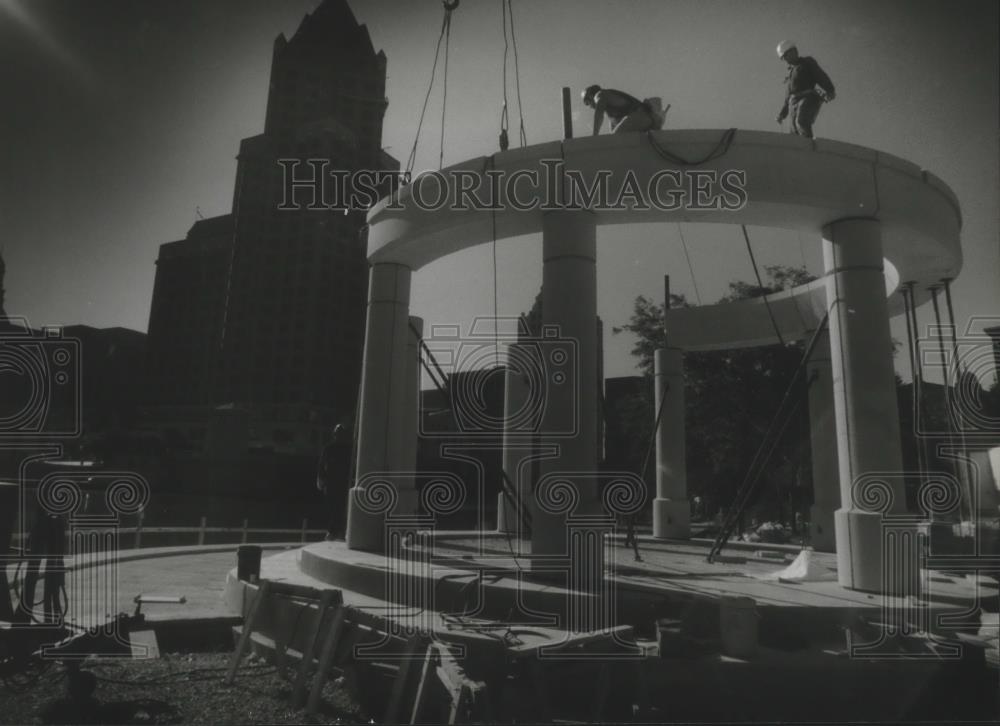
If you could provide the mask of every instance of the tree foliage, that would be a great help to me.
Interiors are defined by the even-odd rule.
[[[689,498],[700,497],[702,505],[698,514],[712,516],[730,505],[803,356],[802,343],[720,351],[685,353],[686,439]],[[798,391],[803,402],[766,468],[761,493],[751,515],[794,522],[794,510],[801,511],[808,507],[809,461],[808,423],[804,391]],[[632,352],[648,382],[641,394],[620,404],[622,419],[630,434],[648,442],[654,418],[652,383],[654,352],[666,342],[663,307],[642,296],[637,297],[629,323],[614,329],[614,333],[629,332],[637,337]],[[729,302],[764,295],[814,280],[804,268],[780,266],[765,267],[765,287],[736,280],[729,284],[729,292],[718,302]],[[685,306],[689,303],[681,296],[671,295],[671,307]],[[627,462],[638,469],[642,461]]]

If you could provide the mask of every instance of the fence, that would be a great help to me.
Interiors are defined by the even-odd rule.
[[[126,536],[131,535],[132,548],[137,549],[143,547],[143,536],[153,535],[162,540],[166,535],[171,544],[188,544],[193,542],[186,541],[178,542],[171,535],[183,535],[180,539],[189,540],[188,534],[199,545],[206,544],[207,535],[212,535],[215,540],[225,540],[221,544],[235,543],[246,544],[251,536],[264,535],[270,542],[287,535],[293,536],[281,541],[290,541],[294,539],[302,543],[323,538],[328,532],[324,529],[309,528],[308,518],[303,518],[299,528],[281,528],[251,527],[248,519],[243,519],[241,527],[209,526],[207,517],[201,515],[198,526],[145,526],[143,513],[136,515],[134,526],[121,526],[116,528],[120,545],[127,543]],[[16,542],[26,539],[26,534],[15,534],[12,539]],[[162,546],[161,542],[154,546]]]
[[[294,529],[249,527],[249,519],[243,519],[241,527],[210,527],[206,516],[200,517],[199,526],[163,526],[147,527],[143,525],[144,516],[140,512],[134,527],[123,527],[118,529],[119,535],[133,534],[133,547],[137,549],[142,547],[142,538],[144,534],[177,534],[192,533],[197,535],[197,545],[205,545],[206,534],[239,535],[239,544],[246,544],[250,535],[264,534],[269,536],[284,535],[296,535],[300,542],[305,543],[312,537],[323,538],[326,534],[326,529],[309,529],[307,517],[302,519],[301,527]]]

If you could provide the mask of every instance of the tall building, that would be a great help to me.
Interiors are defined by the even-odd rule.
[[[146,400],[150,404],[206,405],[215,403],[214,382],[217,372],[225,310],[225,297],[233,245],[233,215],[225,215],[195,222],[185,239],[161,245],[157,265],[148,331],[149,360],[147,368],[151,379]]]
[[[387,104],[385,96],[386,56],[374,50],[366,27],[358,23],[345,0],[324,0],[314,12],[306,16],[290,40],[280,34],[274,44],[264,133],[241,141],[231,215],[196,223],[186,240],[161,246],[150,324],[150,345],[163,387],[158,404],[236,404],[254,413],[267,426],[277,419],[305,419],[322,424],[353,417],[361,368],[367,288],[365,210],[305,209],[313,200],[314,189],[298,187],[285,199],[289,159],[300,162],[292,173],[297,181],[313,175],[310,159],[326,160],[328,170],[398,169],[398,163],[381,150],[382,123]]]

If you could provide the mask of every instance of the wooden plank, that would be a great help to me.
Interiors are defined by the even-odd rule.
[[[427,648],[428,642],[428,637],[420,632],[408,638],[400,663],[398,673],[394,681],[384,720],[387,723],[398,723],[398,715],[410,676],[416,654]]]
[[[270,581],[264,579],[260,584],[257,595],[254,599],[245,618],[237,647],[233,654],[225,680],[226,685],[231,685],[234,681],[237,668],[245,653],[250,641],[250,637],[261,609],[261,605],[269,591]]]
[[[433,672],[433,667],[436,656],[436,650],[432,644],[426,650],[425,656],[410,716],[409,723],[414,724],[418,723],[420,712],[423,706],[427,691],[428,683]]]
[[[307,702],[306,713],[310,715],[317,712],[324,685],[333,662],[333,657],[344,628],[346,610],[340,603],[336,602],[332,621],[326,634],[320,656],[318,667]]]
[[[464,685],[460,688],[456,698],[452,702],[449,714],[448,725],[459,723],[459,718],[464,714],[466,704],[469,699],[468,687]]]
[[[540,648],[545,648],[554,650],[564,648],[569,649],[604,640],[614,640],[620,642],[628,642],[633,640],[633,628],[630,624],[605,629],[580,633],[571,633],[554,629],[540,628],[533,629],[543,633],[549,629],[553,636],[551,641],[539,643],[538,642],[513,646],[508,646],[507,651],[515,657],[534,656]]]
[[[361,625],[345,622],[348,631],[343,640],[343,662],[342,669],[344,676],[344,686],[349,697],[356,702],[360,700],[361,695],[358,680],[358,670],[355,663],[354,654],[354,649],[363,635],[370,631]]]
[[[129,633],[130,646],[133,659],[160,658],[160,653],[156,636],[155,631],[151,630],[136,630]]]
[[[304,701],[306,680],[320,636],[322,625],[328,609],[335,604],[340,605],[341,595],[340,590],[324,590],[318,601],[318,607],[305,643],[295,682],[293,687],[291,701],[294,708],[299,708]],[[321,675],[317,673],[317,679]]]

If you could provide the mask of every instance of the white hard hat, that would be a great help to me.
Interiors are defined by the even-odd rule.
[[[778,44],[777,49],[777,54],[779,58],[783,57],[787,52],[793,48],[797,47],[795,41],[784,40]]]

